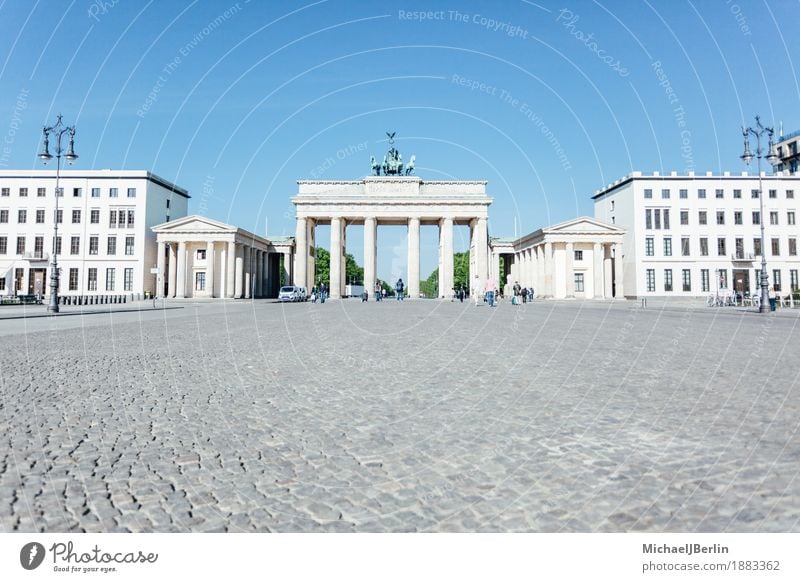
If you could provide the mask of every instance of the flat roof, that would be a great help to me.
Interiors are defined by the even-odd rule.
[[[108,180],[129,179],[145,179],[170,191],[189,199],[190,197],[187,190],[151,172],[143,170],[68,170],[61,169],[59,177],[74,179],[104,179]],[[56,170],[0,170],[0,178],[13,179],[55,179]]]

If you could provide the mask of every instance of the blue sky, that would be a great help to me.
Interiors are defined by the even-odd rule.
[[[60,113],[77,127],[78,168],[148,169],[191,190],[190,210],[264,234],[294,234],[294,215],[290,200],[298,179],[357,179],[369,174],[369,156],[383,157],[386,131],[397,131],[397,146],[406,159],[416,153],[417,173],[424,179],[485,179],[494,202],[490,211],[490,235],[511,236],[593,211],[590,196],[596,189],[631,171],[742,171],[740,125],[759,113],[766,122],[789,131],[800,129],[800,47],[795,38],[799,0],[757,2],[654,0],[640,2],[416,1],[387,3],[337,0],[311,2],[65,1],[0,0],[0,134],[3,168],[35,169],[42,127]],[[405,272],[404,231],[399,228],[379,229],[379,276],[391,279]],[[436,229],[423,227],[423,275],[435,266]],[[347,245],[361,257],[361,230],[350,228]],[[466,247],[466,231],[456,232],[456,248]],[[328,246],[328,230],[319,228],[320,245]]]

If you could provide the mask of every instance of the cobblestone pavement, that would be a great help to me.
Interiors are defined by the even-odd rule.
[[[177,309],[0,321],[0,531],[50,532],[387,531],[800,531],[799,317],[788,310],[767,316],[742,311],[671,306],[643,310],[635,303],[549,302],[494,308],[438,301],[301,304],[241,302],[172,305]]]

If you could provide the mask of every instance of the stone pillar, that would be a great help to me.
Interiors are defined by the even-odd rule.
[[[229,241],[227,244],[227,248],[225,254],[225,267],[226,271],[225,284],[225,291],[224,296],[228,298],[234,298],[235,294],[236,261],[236,245],[234,241]]]
[[[186,297],[187,261],[186,242],[182,241],[178,244],[177,263],[176,297],[181,298]]]
[[[252,248],[248,245],[243,245],[243,256],[244,276],[243,280],[244,292],[244,298],[247,299],[251,298],[252,280]]]
[[[603,262],[604,266],[603,270],[604,284],[604,296],[607,300],[613,298],[612,289],[612,260],[610,257],[610,253],[608,245],[604,245],[604,257]],[[609,256],[605,256],[607,252]]]
[[[254,298],[258,298],[262,297],[263,289],[262,287],[263,283],[263,251],[255,249],[255,291]]]
[[[420,218],[413,217],[408,220],[408,277],[407,286],[408,296],[412,299],[417,299],[420,295]]]
[[[544,246],[545,277],[544,284],[545,295],[551,298],[554,296],[553,273],[553,244],[547,241]]]
[[[215,271],[215,245],[214,241],[208,241],[206,251],[206,291],[208,297],[215,297],[214,291]]]
[[[439,273],[439,297],[451,298],[453,293],[452,289],[453,283],[453,219],[449,217],[441,219],[440,226],[440,237],[441,255]]]
[[[296,246],[295,251],[295,260],[293,282],[294,286],[307,287],[306,281],[307,271],[307,260],[309,251],[307,241],[307,218],[297,217],[295,241]]]
[[[307,272],[305,288],[308,294],[311,288],[316,284],[315,275],[316,277],[316,255],[317,251],[315,239],[316,219],[308,219],[308,232],[307,236],[308,246]]]
[[[366,217],[364,224],[364,283],[365,289],[371,297],[374,293],[374,289],[376,278],[376,237],[377,221],[375,217]]]
[[[477,272],[481,280],[485,280],[489,277],[488,234],[487,218],[478,218],[476,222],[474,236],[476,247],[476,264]]]
[[[603,285],[604,281],[603,272],[603,245],[600,243],[594,243],[593,248],[593,274],[594,296],[595,299],[603,299]]]
[[[342,221],[340,217],[331,217],[330,234],[331,238],[330,245],[330,263],[329,272],[330,276],[329,291],[331,299],[340,299],[342,295],[341,278],[342,280],[342,264],[341,260],[342,248]]]
[[[340,277],[340,285],[341,293],[344,294],[346,283],[346,245],[346,235],[347,219],[343,217],[341,226],[342,230],[341,240],[340,269],[341,272]]]
[[[269,291],[269,252],[265,250],[261,252],[261,296],[262,298],[267,296]]]
[[[623,262],[622,245],[618,243],[613,245],[614,253],[614,264],[615,286],[616,291],[615,296],[616,299],[624,299],[623,274]]]
[[[164,241],[159,241],[157,247],[157,266],[158,272],[156,280],[156,288],[154,291],[154,295],[158,297],[164,297],[164,288],[166,260],[165,254],[166,252],[166,245]]]
[[[291,268],[292,270],[292,262],[291,251],[285,251],[282,253],[283,261],[283,275],[284,285],[288,285],[292,283],[293,278]],[[280,273],[279,275],[278,288],[280,287]]]
[[[177,289],[177,249],[175,243],[169,243],[169,261],[168,297],[175,297]]]
[[[566,280],[566,294],[567,298],[575,298],[574,279],[574,245],[571,241],[566,244],[565,272]]]
[[[237,244],[235,251],[235,264],[234,287],[234,298],[242,298],[243,294],[244,268],[244,252],[242,244]]]
[[[545,265],[543,253],[543,249],[541,245],[537,245],[534,249],[537,264],[536,283],[534,289],[535,295],[543,297],[545,296],[544,280],[545,280]]]

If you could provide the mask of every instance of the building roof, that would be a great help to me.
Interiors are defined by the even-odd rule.
[[[187,190],[151,172],[143,170],[76,170],[62,169],[59,177],[69,179],[99,179],[108,180],[131,179],[145,179],[186,198],[190,198]],[[42,169],[44,170],[0,170],[0,178],[13,179],[55,179],[57,170]]]

